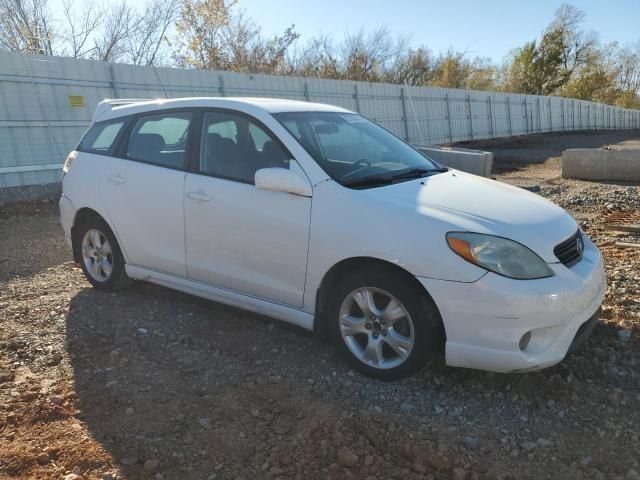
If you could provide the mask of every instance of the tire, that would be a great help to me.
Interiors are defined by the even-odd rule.
[[[423,291],[408,276],[394,270],[377,267],[367,268],[349,273],[338,281],[329,298],[326,314],[329,334],[338,350],[356,370],[370,377],[387,381],[397,380],[415,373],[430,363],[442,348],[444,338],[441,317],[432,299]]]
[[[111,291],[125,288],[133,282],[125,273],[125,261],[117,241],[112,231],[105,221],[99,217],[91,217],[76,229],[76,235],[74,241],[78,247],[80,264],[87,280],[96,288]]]

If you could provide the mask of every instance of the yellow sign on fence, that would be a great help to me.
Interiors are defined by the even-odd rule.
[[[68,98],[69,106],[72,107],[85,107],[86,105],[85,98],[84,96],[70,95]]]

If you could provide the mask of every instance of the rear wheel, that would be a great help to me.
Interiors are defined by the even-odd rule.
[[[126,287],[133,281],[125,274],[125,261],[116,239],[108,225],[101,218],[95,217],[87,220],[78,228],[76,240],[79,244],[80,257],[82,270],[90,283],[97,288],[109,290],[114,290]]]
[[[409,278],[392,270],[388,271],[378,268],[369,268],[362,271],[351,273],[338,282],[331,296],[327,312],[330,333],[338,349],[356,369],[366,375],[384,380],[394,380],[413,374],[431,361],[443,344],[440,316],[432,300]]]

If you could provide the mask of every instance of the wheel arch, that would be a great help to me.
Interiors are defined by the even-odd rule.
[[[415,276],[402,267],[398,265],[388,261],[372,257],[351,257],[340,261],[331,267],[324,275],[317,290],[316,295],[314,322],[314,331],[324,338],[329,338],[328,331],[326,313],[327,300],[331,292],[332,287],[340,276],[352,271],[367,268],[378,268],[393,271],[403,276],[417,288],[433,306],[436,310],[443,343],[446,341],[446,331],[437,305],[429,293],[419,281],[415,277]]]
[[[123,253],[125,255],[119,238],[114,230],[105,216],[101,214],[97,211],[89,207],[84,207],[77,210],[75,214],[71,228],[71,233],[72,249],[74,261],[81,262],[80,242],[78,242],[77,233],[79,228],[88,220],[92,218],[98,218],[105,222],[118,241],[119,246]]]

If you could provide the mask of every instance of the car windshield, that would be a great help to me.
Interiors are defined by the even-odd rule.
[[[334,112],[288,112],[274,114],[275,118],[287,129],[326,172],[335,180],[343,185],[355,188],[373,187],[421,177],[447,170],[406,143],[375,123],[357,114]]]

